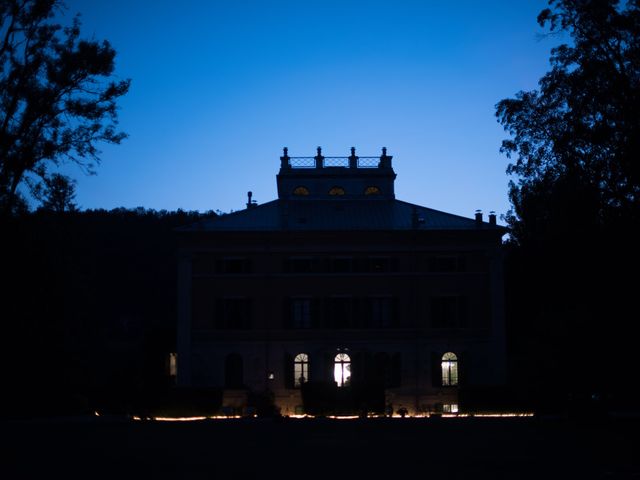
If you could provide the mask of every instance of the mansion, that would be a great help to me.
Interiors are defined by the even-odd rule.
[[[249,196],[246,209],[204,220],[179,229],[177,385],[187,387],[222,389],[222,407],[239,412],[252,407],[252,397],[266,392],[281,414],[374,412],[399,410],[414,414],[465,410],[459,394],[466,388],[503,386],[506,375],[502,243],[506,229],[496,224],[496,215],[491,213],[486,222],[478,210],[473,218],[466,218],[395,199],[395,173],[385,148],[380,157],[357,157],[353,147],[349,157],[324,157],[319,147],[315,157],[290,157],[285,147],[277,177],[278,199],[258,205]]]

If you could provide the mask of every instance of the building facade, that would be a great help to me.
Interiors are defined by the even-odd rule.
[[[507,231],[497,224],[493,213],[485,223],[479,211],[472,220],[395,199],[395,173],[385,148],[380,157],[357,157],[353,148],[349,157],[324,157],[319,147],[316,157],[290,157],[285,148],[277,178],[278,199],[257,206],[250,196],[246,209],[180,228],[177,385],[197,387],[218,387],[224,390],[222,406],[239,410],[249,406],[252,393],[267,391],[284,416],[319,409],[345,413],[354,410],[404,409],[410,414],[458,410],[460,388],[502,386],[506,376],[501,238]]]

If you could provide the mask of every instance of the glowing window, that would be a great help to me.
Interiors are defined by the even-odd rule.
[[[333,186],[329,191],[329,195],[336,196],[340,196],[345,195],[345,191],[344,188],[337,186]]]
[[[308,381],[309,377],[309,360],[308,355],[304,353],[301,353],[295,356],[294,363],[294,371],[295,387],[299,387],[303,384]]]
[[[443,407],[443,413],[458,413],[458,405],[456,404],[444,404]]]
[[[309,191],[306,187],[302,186],[299,186],[295,188],[293,192],[293,195],[300,196],[307,196],[309,195]]]
[[[347,386],[350,384],[351,374],[351,361],[349,355],[344,353],[340,353],[335,356],[334,371],[334,378],[339,388],[340,387]]]
[[[442,372],[442,386],[453,386],[458,385],[458,362],[457,357],[453,352],[448,352],[443,355],[441,364]]]
[[[376,186],[369,186],[365,189],[364,194],[367,195],[377,195],[381,194],[381,190]]]
[[[168,362],[168,366],[169,374],[172,378],[173,377],[177,376],[177,353],[170,353],[169,355]]]

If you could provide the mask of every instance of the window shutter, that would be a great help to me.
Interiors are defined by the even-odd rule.
[[[283,300],[282,309],[282,317],[283,327],[287,329],[292,329],[292,299],[286,296]]]
[[[351,320],[349,328],[361,328],[360,304],[360,300],[359,297],[353,297],[350,302],[350,312]]]
[[[285,388],[292,389],[294,388],[294,359],[292,355],[287,352],[284,353],[283,376],[284,380]]]
[[[469,325],[469,319],[468,296],[459,296],[458,299],[458,327],[463,328],[467,328]]]
[[[467,257],[464,255],[460,255],[458,258],[458,272],[463,272],[467,271]]]
[[[385,272],[394,272],[398,271],[398,258],[396,257],[386,258]]]
[[[393,355],[392,360],[391,385],[394,387],[400,387],[402,382],[402,366],[401,353],[398,352]]]
[[[465,352],[458,355],[458,386],[464,386],[468,385],[468,371],[469,367],[468,360],[468,354]]]
[[[243,302],[243,329],[251,329],[253,322],[252,314],[253,314],[252,302],[252,298],[246,298]]]
[[[223,299],[217,298],[214,301],[214,325],[216,329],[224,329],[224,306]]]
[[[321,299],[313,298],[311,301],[311,307],[310,305],[311,311],[310,313],[311,317],[311,327],[317,329],[322,328],[323,325],[322,320],[322,304]]]
[[[328,352],[324,354],[324,373],[322,381],[331,382],[335,382],[334,375],[334,363],[335,355]]]
[[[431,367],[432,387],[442,387],[442,377],[441,356],[436,352],[431,352]]]
[[[391,325],[394,327],[399,327],[401,322],[400,321],[400,306],[398,297],[394,296],[391,301]]]
[[[363,379],[364,368],[363,361],[363,355],[360,351],[350,356],[351,360],[351,379],[352,383],[359,384]]]
[[[324,300],[324,328],[335,328],[334,314],[335,315],[331,297],[326,297]]]

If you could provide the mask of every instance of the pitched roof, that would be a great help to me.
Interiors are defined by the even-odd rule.
[[[207,231],[325,231],[365,230],[477,230],[476,220],[455,215],[398,200],[379,199],[355,200],[344,199],[316,200],[276,200],[243,210],[200,221],[177,229],[184,232]],[[507,230],[503,227],[483,222],[483,228]]]

